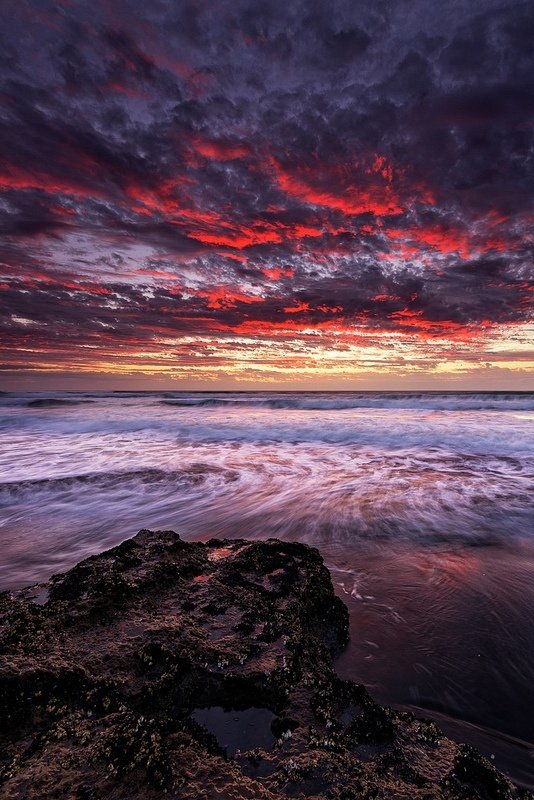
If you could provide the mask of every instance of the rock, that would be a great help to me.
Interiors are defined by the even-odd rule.
[[[530,795],[513,785],[476,751],[444,738],[434,724],[375,704],[363,686],[336,678],[332,656],[348,642],[348,613],[334,593],[330,577],[317,550],[303,545],[276,541],[248,542],[243,540],[185,543],[174,531],[144,531],[117,547],[84,561],[65,574],[55,576],[45,585],[0,595],[0,796],[7,800],[133,798],[248,798],[275,800],[291,797],[328,798],[399,798],[429,800],[436,798],[526,798]]]

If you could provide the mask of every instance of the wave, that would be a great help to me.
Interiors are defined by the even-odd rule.
[[[198,400],[189,400],[186,399],[182,400],[165,400],[159,401],[161,405],[165,405],[188,408],[189,407],[215,406],[238,405],[239,403],[228,401],[212,399]]]
[[[83,399],[73,400],[54,398],[41,398],[29,401],[25,404],[30,408],[45,408],[71,406],[84,404],[94,402],[91,400],[81,400]]]
[[[176,529],[186,538],[232,537],[297,539],[321,548],[346,549],[369,543],[381,547],[386,543],[449,546],[505,545],[529,537],[533,530],[532,467],[518,460],[444,455],[439,453],[381,454],[372,449],[365,452],[344,448],[309,447],[304,450],[276,445],[266,448],[248,447],[241,451],[228,447],[179,449],[167,467],[147,465],[133,470],[128,467],[81,472],[78,458],[70,463],[78,472],[14,479],[0,484],[0,503],[3,519],[3,555],[6,566],[13,558],[21,560],[23,570],[28,556],[24,543],[30,534],[57,559],[78,542],[102,541],[102,537],[123,537],[142,527]],[[42,555],[41,549],[34,554],[37,563]]]
[[[329,411],[373,408],[410,409],[445,411],[449,410],[534,411],[534,393],[408,393],[339,393],[315,395],[310,393],[300,395],[292,394],[274,396],[270,397],[265,394],[253,395],[254,394],[219,396],[191,395],[160,400],[159,404],[181,408],[202,407],[238,408],[243,407],[289,410]]]
[[[171,484],[183,487],[189,487],[202,483],[208,478],[214,476],[222,478],[224,482],[232,482],[238,479],[238,474],[235,470],[227,469],[212,464],[196,463],[183,470],[167,470],[152,468],[128,471],[99,472],[50,478],[42,478],[0,482],[0,497],[13,498],[23,494],[49,490],[55,492],[87,487],[112,489],[123,488],[133,483],[137,486],[144,485],[152,485]]]
[[[381,451],[397,452],[436,449],[443,455],[450,453],[528,457],[534,453],[534,440],[529,431],[532,423],[527,414],[491,412],[466,412],[370,409],[366,411],[277,411],[271,410],[210,408],[135,407],[110,409],[109,404],[103,411],[96,405],[86,407],[90,413],[71,411],[67,413],[23,410],[16,413],[0,415],[0,435],[3,439],[4,450],[0,449],[0,475],[10,479],[14,471],[23,477],[40,473],[45,464],[45,452],[53,463],[75,464],[76,472],[80,471],[80,464],[116,464],[129,469],[133,463],[159,467],[173,460],[178,449],[188,448],[227,449],[230,454],[234,448],[284,446],[290,447],[316,445],[331,448],[347,446],[359,449],[369,447]],[[489,420],[489,413],[499,416]]]
[[[172,397],[175,393],[171,391],[144,391],[122,390],[114,390],[110,393],[103,393],[102,396],[118,399],[124,398],[125,399],[130,399],[160,397]]]
[[[67,407],[91,403],[111,409],[126,406],[140,410],[158,406],[169,409],[238,409],[324,412],[374,409],[380,410],[467,411],[513,411],[534,412],[534,392],[505,392],[401,391],[380,392],[376,391],[298,392],[268,391],[246,392],[201,392],[167,391],[140,392],[132,391],[115,391],[111,392],[52,392],[47,395],[36,396],[31,393],[0,393],[1,408],[16,406],[32,409]]]

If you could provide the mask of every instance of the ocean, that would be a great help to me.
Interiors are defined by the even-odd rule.
[[[36,583],[136,533],[141,528],[173,529],[186,539],[275,537],[301,541],[318,547],[351,614],[351,643],[337,664],[340,674],[364,682],[376,699],[433,716],[456,738],[475,743],[502,769],[525,784],[534,785],[534,707],[534,393],[374,392],[166,392],[3,393],[0,397],[0,591]]]

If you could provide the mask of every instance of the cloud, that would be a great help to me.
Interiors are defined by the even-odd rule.
[[[139,349],[170,367],[202,362],[203,347],[220,348],[218,361],[233,369],[227,341],[246,341],[271,364],[270,348],[285,363],[278,344],[310,353],[349,353],[358,346],[379,349],[392,368],[391,336],[414,366],[481,351],[482,341],[523,337],[532,312],[532,180],[534,95],[532,89],[534,14],[529,4],[485,2],[450,14],[446,4],[332,3],[327,5],[269,0],[259,6],[246,0],[213,4],[161,3],[154,7],[132,0],[110,5],[102,0],[90,8],[47,2],[14,6],[2,30],[5,41],[0,99],[0,201],[2,333],[7,362],[30,368],[65,363],[81,369],[104,360],[137,363]],[[438,342],[449,341],[449,354]]]

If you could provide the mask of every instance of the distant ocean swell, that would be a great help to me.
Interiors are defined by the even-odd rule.
[[[517,410],[534,411],[534,394],[526,394],[522,397],[515,394],[469,394],[465,395],[435,394],[393,393],[376,396],[366,393],[352,395],[348,397],[330,397],[309,395],[305,396],[288,396],[271,398],[265,397],[256,398],[248,396],[240,397],[197,397],[193,396],[177,399],[170,398],[159,400],[162,404],[179,407],[244,407],[315,411],[326,410],[346,410],[362,408],[450,410]]]
[[[34,409],[58,409],[90,403],[103,402],[118,404],[139,401],[146,406],[155,403],[182,408],[201,407],[208,408],[261,408],[277,410],[287,409],[316,411],[327,410],[342,410],[374,408],[444,410],[503,410],[534,411],[534,392],[335,392],[257,392],[212,393],[198,392],[124,392],[102,393],[63,393],[59,396],[32,396],[3,392],[0,395],[0,406],[7,407],[25,406]]]

